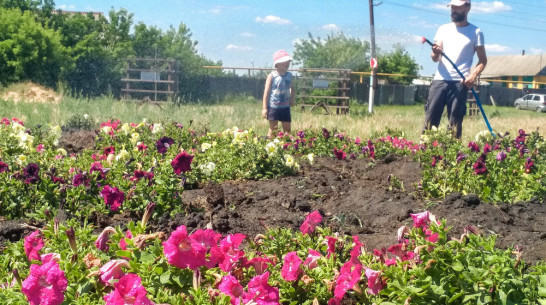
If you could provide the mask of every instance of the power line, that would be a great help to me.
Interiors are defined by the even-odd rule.
[[[519,29],[546,33],[546,29],[540,29],[509,24],[496,22],[488,21],[473,17],[473,18],[476,22],[496,25],[505,27],[509,27],[513,29]],[[431,9],[423,8],[421,7],[417,8],[413,6],[393,1],[387,0],[389,1],[384,1],[384,4],[396,6],[400,7],[404,7],[410,9],[418,11],[423,11],[434,14],[439,15],[445,16],[445,13],[441,13],[437,11]]]

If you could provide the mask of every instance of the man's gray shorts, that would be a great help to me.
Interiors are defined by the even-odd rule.
[[[431,85],[428,98],[425,107],[425,125],[422,131],[429,129],[433,126],[438,127],[440,123],[444,108],[446,106],[450,130],[454,131],[456,138],[461,138],[462,134],[462,127],[463,119],[466,113],[467,107],[467,101],[468,89],[464,84],[459,81],[452,81],[434,80]]]

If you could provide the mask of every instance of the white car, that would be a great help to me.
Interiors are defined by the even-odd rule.
[[[515,100],[514,105],[518,110],[521,109],[526,109],[533,110],[539,112],[546,112],[546,94],[528,94],[524,96]]]

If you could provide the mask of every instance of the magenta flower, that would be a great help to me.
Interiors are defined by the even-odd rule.
[[[438,162],[444,158],[442,156],[438,155],[439,156],[434,156],[432,157],[432,161],[431,166],[434,167],[436,166],[437,162]]]
[[[257,275],[261,275],[264,273],[268,266],[268,264],[274,265],[275,264],[270,258],[258,256],[253,258],[249,261],[243,262],[243,266],[248,269],[250,266],[254,267],[255,271]],[[245,258],[242,259],[245,260]]]
[[[467,158],[467,155],[462,153],[460,150],[457,154],[456,162],[459,163]]]
[[[190,155],[183,151],[182,153],[178,154],[175,158],[171,163],[171,165],[173,168],[174,172],[179,176],[182,172],[191,171],[191,165],[193,158],[194,157]]]
[[[301,139],[305,138],[305,132],[301,130],[299,132],[298,130],[297,136],[301,138]]]
[[[171,138],[166,136],[161,138],[156,142],[156,147],[158,151],[158,153],[163,154],[167,153],[168,148],[174,144],[174,140]]]
[[[40,257],[41,262],[42,260],[42,264],[49,263],[47,262],[53,261],[58,262],[62,259],[61,258],[60,254],[56,253],[48,253],[46,254],[42,254]]]
[[[488,143],[487,142],[484,146],[483,153],[486,154],[487,154],[492,151],[492,148],[490,144]]]
[[[121,206],[125,198],[124,197],[124,193],[116,187],[112,187],[108,185],[107,185],[100,191],[100,196],[104,198],[104,201],[107,206],[109,206],[111,211],[118,211]]]
[[[318,261],[322,256],[318,251],[311,249],[309,249],[309,253],[308,256],[304,262],[304,266],[305,264],[310,270],[315,268],[318,267]]]
[[[219,256],[218,260],[219,262],[219,266],[222,270],[226,272],[230,272],[235,266],[239,262],[243,259],[244,255],[244,251],[239,250],[239,246],[246,237],[245,235],[238,233],[234,234],[230,234],[220,241],[219,252]]]
[[[361,274],[362,266],[360,265],[352,265],[350,261],[344,265],[340,274],[336,280],[336,285],[334,291],[334,297],[339,300],[341,300],[347,291],[353,289],[354,286],[359,282],[361,278]],[[348,263],[350,264],[350,268],[345,268]]]
[[[113,146],[108,146],[110,147],[105,147],[103,150],[103,155],[107,156],[111,154],[115,154],[115,147]]]
[[[268,283],[269,273],[265,272],[264,274],[256,276],[250,280],[247,286],[248,292],[243,295],[243,300],[244,304],[252,304],[251,301],[253,301],[259,305],[279,305],[279,293],[278,288],[271,287]]]
[[[322,129],[323,137],[327,139],[330,137],[330,133],[327,129],[323,127]]]
[[[23,281],[22,288],[22,292],[26,295],[27,299],[31,305],[58,305],[64,302],[64,293],[67,287],[67,280],[64,273],[60,268],[57,262],[53,261],[50,261],[41,265],[34,264],[30,266],[30,275]]]
[[[104,252],[108,251],[109,247],[107,243],[108,243],[110,235],[116,233],[116,231],[113,227],[107,226],[101,233],[97,238],[95,242],[96,248]]]
[[[25,182],[27,184],[33,184],[39,181],[40,180],[39,173],[39,168],[38,164],[32,163],[30,163],[25,167],[23,171]]]
[[[502,151],[501,151],[497,154],[496,159],[501,162],[506,159],[507,155],[506,152]]]
[[[34,260],[40,260],[40,257],[39,252],[44,246],[44,242],[41,237],[40,232],[39,230],[36,230],[26,237],[25,236],[24,246],[24,250],[26,255],[29,260],[29,261]]]
[[[469,147],[472,152],[479,152],[480,150],[479,146],[474,142],[470,142],[468,145],[468,149]]]
[[[484,154],[483,153],[473,165],[473,169],[474,169],[476,175],[482,175],[487,173],[487,168],[485,163],[486,159],[486,155]]]
[[[296,251],[294,251],[286,254],[284,258],[284,263],[281,272],[282,277],[287,281],[293,281],[297,280],[302,271],[300,267],[302,263],[302,261],[298,256]]]
[[[155,304],[146,297],[147,292],[145,288],[141,285],[141,279],[138,275],[134,274],[126,274],[116,283],[114,284],[115,290],[103,297],[107,305],[123,305],[128,304],[149,305],[153,305]]]
[[[133,235],[131,231],[129,230],[127,230],[125,234],[125,238],[123,238],[119,241],[119,245],[120,249],[125,250],[127,250],[127,244],[126,239],[132,239],[133,237]]]
[[[534,166],[534,162],[531,157],[527,157],[529,158],[526,158],[525,165],[525,173],[530,173]]]
[[[81,185],[88,186],[90,185],[90,183],[89,179],[87,179],[86,175],[81,173],[79,173],[73,176],[72,182],[74,187],[77,187]]]
[[[98,180],[102,180],[105,179],[105,173],[107,172],[104,168],[102,164],[99,162],[95,162],[91,164],[89,172],[90,175],[94,173],[94,172],[98,172],[97,178]]]
[[[119,260],[112,260],[107,263],[100,268],[100,279],[103,284],[108,285],[112,285],[114,280],[118,280],[125,274],[122,267],[130,268],[129,262],[120,258]]]
[[[221,282],[218,287],[219,290],[226,295],[231,297],[231,304],[236,305],[240,304],[240,299],[243,295],[244,291],[242,286],[239,282],[233,275],[227,275],[223,277]]]
[[[336,148],[334,148],[333,151],[335,157],[339,160],[345,160],[346,158],[346,154],[343,150],[339,149],[339,150]]]
[[[137,145],[138,151],[143,151],[147,149],[148,147],[143,143],[141,143]]]
[[[314,211],[307,216],[305,220],[300,227],[300,231],[305,235],[307,234],[311,234],[315,229],[318,224],[322,222],[322,217],[318,211]]]
[[[9,171],[9,166],[4,162],[0,161],[0,173],[1,173]]]
[[[337,238],[331,236],[327,236],[326,238],[327,242],[327,251],[328,255],[327,257],[329,258],[331,254],[335,253],[336,249]]]
[[[425,229],[427,228],[431,221],[435,220],[434,216],[428,211],[423,212],[415,214],[410,214],[414,222],[414,227]]]
[[[174,231],[166,242],[163,242],[164,250],[164,254],[167,258],[168,263],[181,269],[188,268],[194,270],[202,266],[206,266],[211,269],[217,262],[215,259],[215,255],[210,255],[209,260],[206,259],[207,253],[210,250],[215,248],[220,235],[211,230],[198,230],[190,237],[187,233],[186,227],[183,224]],[[218,250],[212,250],[213,253]]]
[[[385,284],[381,277],[381,271],[376,271],[369,268],[367,268],[365,272],[365,275],[367,279],[368,283],[368,293],[373,294],[371,295],[376,295],[383,289]]]

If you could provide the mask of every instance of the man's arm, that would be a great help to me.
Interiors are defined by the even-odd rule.
[[[469,88],[473,87],[476,80],[481,73],[482,73],[486,66],[487,62],[487,58],[484,46],[478,46],[480,47],[476,47],[476,53],[478,57],[478,62],[473,72],[467,77],[466,78],[465,85]]]
[[[441,41],[434,41],[434,43],[432,47],[431,60],[432,58],[433,62],[438,62],[441,58],[441,54],[443,50],[443,42]]]

